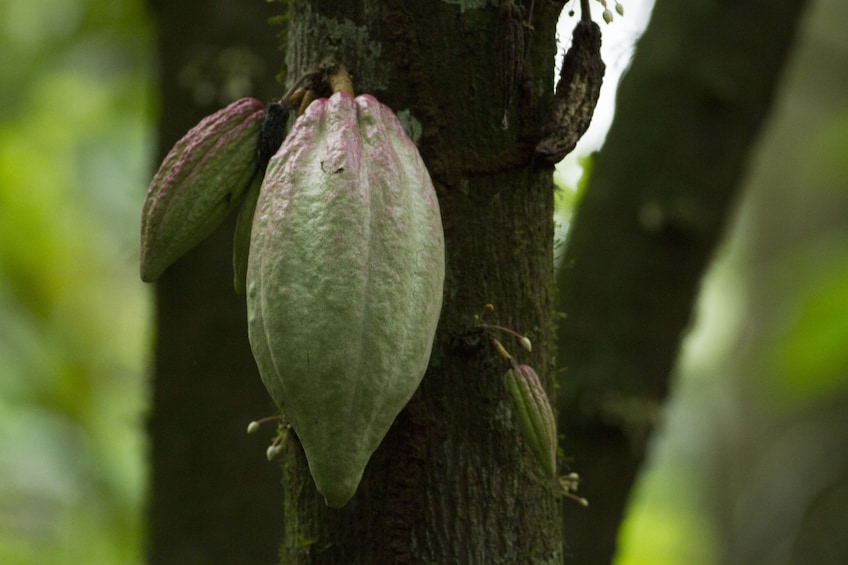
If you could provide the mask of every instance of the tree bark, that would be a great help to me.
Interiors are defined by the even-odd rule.
[[[151,469],[147,558],[149,563],[275,563],[282,515],[280,478],[277,469],[264,460],[264,439],[244,433],[248,422],[275,410],[260,381],[247,341],[245,301],[233,292],[231,257],[233,226],[231,220],[199,247],[167,270],[156,286],[156,337],[152,389],[152,411],[149,418]],[[254,96],[266,101],[279,96],[283,88],[274,81],[281,57],[273,29],[266,22],[275,9],[264,2],[171,0],[153,3],[160,27],[159,50],[161,101],[158,154],[162,157],[181,136],[201,119],[239,96]]]
[[[622,82],[615,119],[604,148],[595,160],[591,182],[576,211],[559,277],[559,309],[566,315],[558,330],[559,364],[563,369],[559,406],[566,453],[574,455],[574,466],[585,479],[580,493],[591,501],[587,511],[569,514],[565,520],[573,562],[608,564],[614,555],[616,535],[633,481],[644,459],[647,442],[669,388],[670,374],[704,271],[726,225],[754,141],[767,116],[805,2],[772,3],[767,7],[756,1],[721,2],[659,1],[655,7],[652,21],[639,44],[633,66]]]
[[[357,92],[369,92],[400,114],[413,131],[440,198],[447,249],[445,302],[430,367],[418,391],[397,420],[368,466],[357,494],[341,511],[328,508],[315,489],[296,438],[291,437],[284,457],[286,518],[282,563],[410,563],[414,562],[539,563],[562,561],[561,502],[552,479],[544,477],[514,424],[502,378],[505,368],[473,322],[485,303],[495,304],[495,320],[530,335],[536,347],[520,361],[532,364],[550,390],[553,358],[552,170],[533,165],[533,154],[552,94],[557,3],[537,2],[528,26],[506,19],[491,2],[290,1],[287,64],[289,81],[329,54],[351,68]],[[501,63],[524,56],[524,51],[501,39],[507,27],[532,37],[520,86],[510,103],[503,90],[515,81],[515,68]],[[510,104],[507,130],[501,128],[506,103]]]

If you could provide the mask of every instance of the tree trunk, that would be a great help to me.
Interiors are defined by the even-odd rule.
[[[156,286],[156,338],[153,374],[152,411],[149,421],[151,449],[151,481],[147,555],[149,563],[275,563],[283,513],[279,471],[265,461],[263,438],[245,435],[246,423],[274,409],[261,383],[247,341],[245,299],[233,293],[231,257],[232,222],[228,222],[207,241],[167,270]],[[201,119],[237,97],[253,96],[266,100],[279,96],[282,88],[274,79],[281,59],[274,30],[265,23],[275,9],[264,2],[169,0],[154,3],[160,26],[159,52],[161,89],[159,153],[162,157],[181,136]]]
[[[575,214],[559,279],[559,308],[566,316],[559,328],[560,363],[565,370],[560,391],[560,429],[565,435],[566,451],[585,480],[581,492],[591,503],[586,512],[566,518],[570,549],[576,563],[607,564],[613,558],[617,531],[634,478],[644,459],[646,443],[669,388],[669,378],[683,332],[688,324],[701,277],[724,229],[753,144],[766,117],[805,2],[762,3],[749,0],[730,2],[659,1],[630,70],[621,86],[615,120],[603,150],[595,160],[591,182]]]
[[[552,480],[544,475],[515,426],[502,380],[505,367],[473,322],[485,303],[495,304],[494,320],[531,335],[535,350],[519,360],[534,365],[549,390],[553,377],[552,170],[533,166],[533,155],[552,95],[556,21],[560,4],[536,1],[530,28],[507,18],[490,2],[315,1],[293,0],[289,6],[287,73],[289,82],[326,55],[333,55],[352,70],[357,91],[371,93],[398,113],[420,136],[417,141],[439,195],[445,229],[447,269],[444,307],[429,370],[415,396],[397,420],[369,464],[356,496],[342,510],[329,509],[315,490],[296,437],[291,438],[284,458],[286,518],[282,563],[393,563],[397,562],[542,563],[562,561],[561,502]],[[515,42],[501,41],[508,28],[531,37],[523,80],[511,102],[507,129],[501,129],[506,104],[505,87],[515,75],[501,61],[515,61],[524,55]]]

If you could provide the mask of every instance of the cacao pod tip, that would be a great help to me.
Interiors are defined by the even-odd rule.
[[[341,499],[335,499],[331,501],[331,499],[325,497],[325,504],[329,507],[336,509],[340,509],[344,507],[349,500],[351,498],[349,497],[343,500]]]
[[[330,459],[317,459],[307,451],[307,462],[317,490],[322,496],[329,507],[336,508],[341,508],[346,505],[356,492],[359,486],[368,458],[363,461],[358,455],[354,457],[355,461],[341,454],[337,457]]]
[[[325,503],[332,508],[339,509],[345,506],[353,496],[357,489],[359,480],[352,488],[346,488],[341,484],[337,484],[332,487],[318,488],[319,492],[324,496]]]
[[[324,498],[327,505],[333,508],[340,508],[346,505],[356,492],[362,479],[365,468],[370,458],[370,453],[366,455],[348,450],[336,445],[336,452],[327,457],[317,453],[304,442],[304,438],[300,436],[301,442],[305,449],[307,461],[317,490]]]
[[[146,245],[146,241],[143,239],[140,249],[139,258],[140,256],[140,267],[139,271],[141,280],[146,283],[153,283],[157,282],[164,272],[170,265],[171,263],[163,259],[163,255],[151,250],[150,246]]]
[[[153,283],[157,281],[162,272],[157,272],[153,270],[145,259],[143,250],[140,262],[140,277],[143,282],[148,283]]]

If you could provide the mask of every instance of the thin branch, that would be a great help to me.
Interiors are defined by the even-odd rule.
[[[581,3],[581,21],[591,21],[590,0],[581,0],[580,5]]]

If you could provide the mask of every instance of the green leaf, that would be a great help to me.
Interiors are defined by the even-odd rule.
[[[800,293],[797,302],[790,307],[792,318],[784,338],[774,347],[771,361],[778,376],[778,383],[786,399],[795,402],[818,399],[836,392],[848,386],[848,249],[838,253],[831,252],[832,259],[815,271],[808,273],[809,281]]]

